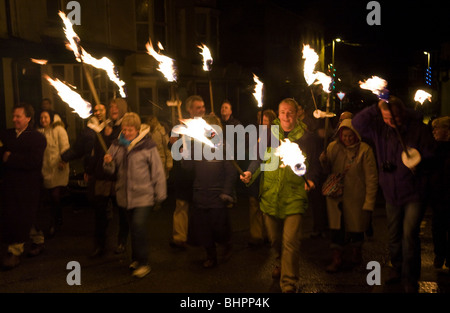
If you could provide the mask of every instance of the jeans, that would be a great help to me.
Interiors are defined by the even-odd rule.
[[[388,203],[386,205],[386,211],[389,235],[389,249],[391,260],[394,270],[401,274],[402,279],[404,283],[416,284],[420,278],[421,266],[421,251],[419,234],[421,221],[424,215],[425,208],[420,202],[411,202],[399,207]]]
[[[150,211],[151,213],[152,206],[146,206],[144,207],[138,207],[128,210],[128,216],[130,224],[131,236],[132,257],[132,261],[137,261],[141,265],[147,265],[149,262],[149,224],[148,226]]]

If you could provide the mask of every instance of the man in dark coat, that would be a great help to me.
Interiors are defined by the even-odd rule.
[[[45,137],[33,128],[31,121],[35,111],[30,104],[19,104],[14,107],[13,114],[13,120],[14,128],[1,132],[0,139],[2,143],[1,151],[3,166],[1,217],[1,240],[8,245],[8,251],[3,263],[4,269],[11,269],[19,265],[21,256],[24,251],[24,244],[30,236],[30,232],[35,222],[36,214],[39,206],[42,177],[41,171],[44,151],[47,145]],[[30,254],[35,255],[39,254],[42,249],[42,242],[33,242]]]
[[[393,270],[385,283],[391,283],[403,281],[405,292],[418,292],[418,282],[421,270],[420,226],[425,210],[426,185],[429,174],[429,163],[434,154],[434,142],[430,132],[417,112],[407,109],[400,99],[391,95],[388,100],[381,100],[377,103],[357,113],[352,120],[353,127],[360,133],[363,138],[368,138],[374,144],[379,171],[379,182],[386,201],[386,212],[389,235],[389,249]],[[403,145],[417,150],[422,158],[419,164],[412,168],[406,166],[402,157]]]

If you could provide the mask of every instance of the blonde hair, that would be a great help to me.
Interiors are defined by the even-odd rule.
[[[125,113],[125,114],[122,120],[122,126],[126,126],[135,127],[139,132],[141,125],[141,120],[138,114],[137,114],[133,112],[128,112],[130,113]]]

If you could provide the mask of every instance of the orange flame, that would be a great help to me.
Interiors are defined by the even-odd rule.
[[[423,90],[417,90],[415,95],[414,100],[420,103],[421,104],[423,104],[424,101],[427,100],[431,102],[431,99],[432,95],[428,93]]]
[[[209,49],[206,45],[203,44],[200,46],[197,47],[203,50],[202,51],[200,54],[203,56],[203,70],[205,71],[209,71],[211,70],[211,66],[213,62],[213,61],[210,50]]]
[[[381,78],[376,76],[372,76],[372,78],[370,78],[363,82],[359,81],[360,87],[360,88],[369,90],[373,93],[377,95],[381,95],[385,89],[387,85],[387,81]]]
[[[275,155],[280,157],[282,163],[281,167],[290,166],[294,173],[299,176],[303,176],[306,172],[305,160],[306,159],[302,152],[297,143],[292,142],[287,138],[280,142],[282,143],[277,147],[275,151]]]
[[[63,21],[65,26],[64,30],[68,43],[65,45],[68,49],[73,51],[76,59],[79,62],[83,62],[99,69],[105,70],[110,80],[114,82],[119,88],[120,95],[123,97],[126,97],[123,87],[126,83],[119,79],[115,72],[115,66],[111,60],[106,57],[104,57],[100,60],[93,57],[88,53],[79,45],[80,39],[73,29],[73,26],[71,22],[64,13],[60,11],[59,15]]]
[[[211,147],[215,147],[211,140],[208,139],[205,135],[205,133],[210,132],[215,132],[214,128],[210,125],[202,118],[194,118],[192,119],[185,119],[179,120],[185,125],[177,125],[172,129],[175,133],[179,134],[183,134],[198,140],[210,146]]]
[[[147,53],[156,59],[157,62],[159,62],[159,67],[157,70],[161,72],[166,78],[169,82],[177,81],[176,80],[175,69],[174,64],[174,60],[168,57],[157,52],[153,49],[153,46],[151,41],[150,38],[146,45]]]
[[[38,59],[30,58],[30,60],[34,63],[42,65],[46,65],[48,61],[49,60],[42,59]]]
[[[54,80],[47,75],[43,76],[56,90],[61,99],[66,103],[83,119],[87,118],[91,115],[91,111],[92,107],[90,103],[84,100],[78,93],[74,91],[66,84],[57,79]]]
[[[257,102],[257,106],[260,108],[262,108],[263,104],[262,100],[262,96],[263,84],[255,74],[253,74],[253,77],[256,84],[255,87],[253,95]]]
[[[330,88],[329,88],[332,81],[331,77],[330,77],[323,73],[315,70],[315,66],[319,59],[319,57],[315,51],[308,45],[304,45],[302,52],[303,56],[301,56],[305,59],[304,66],[304,76],[308,86],[312,84],[321,84],[324,92],[329,93],[331,92]]]

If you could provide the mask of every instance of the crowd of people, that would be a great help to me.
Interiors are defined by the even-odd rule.
[[[419,227],[426,209],[431,207],[433,215],[432,233],[435,250],[435,268],[450,267],[449,151],[450,133],[450,116],[440,117],[426,125],[419,113],[406,107],[400,99],[392,95],[358,112],[343,112],[333,132],[325,129],[321,120],[316,119],[295,99],[287,98],[280,101],[276,112],[268,109],[258,113],[255,125],[266,125],[259,130],[257,142],[247,142],[246,149],[266,152],[255,160],[240,160],[239,165],[244,169],[240,174],[229,160],[183,158],[174,160],[172,146],[181,137],[171,136],[155,115],[142,121],[139,115],[130,111],[126,99],[114,98],[107,105],[99,104],[94,107],[92,116],[71,146],[64,122],[48,103],[36,114],[30,104],[17,104],[13,111],[13,127],[0,134],[2,163],[1,240],[9,246],[2,268],[12,269],[19,265],[26,242],[31,241],[28,256],[37,256],[45,249],[45,236],[56,236],[64,221],[61,200],[62,189],[68,184],[70,161],[83,159],[88,198],[95,213],[92,258],[102,257],[105,252],[110,210],[118,212],[119,228],[115,253],[125,253],[130,236],[131,256],[129,267],[134,277],[142,278],[151,272],[147,223],[151,210],[159,209],[168,196],[168,178],[173,182],[175,205],[173,212],[173,234],[169,244],[173,249],[186,249],[189,245],[202,246],[205,252],[204,269],[219,265],[217,249],[223,247],[225,257],[230,257],[232,249],[231,226],[228,208],[237,202],[236,185],[243,185],[248,195],[249,225],[249,246],[262,246],[269,242],[274,253],[272,277],[278,280],[282,291],[288,293],[297,292],[303,215],[308,211],[312,212],[314,223],[313,235],[330,239],[330,263],[324,270],[333,274],[341,270],[344,246],[351,245],[351,261],[361,265],[365,238],[372,235],[372,216],[379,188],[385,201],[389,242],[388,246],[392,271],[385,283],[402,282],[405,292],[417,292],[421,266]],[[223,101],[219,117],[212,113],[206,114],[203,98],[194,94],[183,101],[188,118],[203,118],[208,124],[222,127],[242,124],[233,114],[231,101]],[[306,159],[306,173],[301,176],[288,166],[279,166],[272,170],[260,170],[264,164],[280,158],[272,142],[280,143],[286,139],[297,144]],[[337,175],[342,193],[333,195],[321,191],[329,175]],[[35,223],[41,206],[47,206],[49,214],[49,228],[46,232]],[[408,157],[408,148],[417,149],[421,161],[412,166],[404,160]],[[221,143],[225,157],[227,139],[224,135]],[[194,139],[181,135],[183,142]]]

